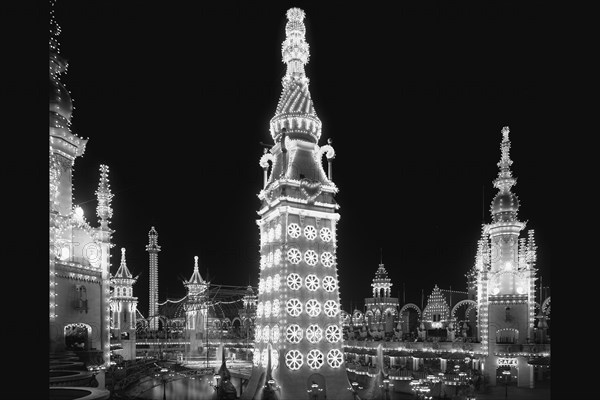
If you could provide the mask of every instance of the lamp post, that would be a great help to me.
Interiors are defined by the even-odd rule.
[[[163,400],[166,400],[166,383],[167,379],[166,378],[166,374],[168,371],[169,370],[165,368],[161,368],[161,371],[160,369],[163,385]]]
[[[385,400],[389,399],[389,387],[391,386],[390,384],[390,380],[386,378],[386,379],[383,380],[384,387],[385,393]]]
[[[221,378],[220,374],[215,376],[216,380],[216,386],[217,398],[219,398],[220,392],[219,393],[220,387],[219,383]]]
[[[510,371],[506,370],[502,372],[502,373],[504,377],[505,389],[505,399],[507,399],[507,392],[508,384],[510,380],[510,375],[511,375]]]

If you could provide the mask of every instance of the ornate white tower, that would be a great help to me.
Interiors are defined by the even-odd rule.
[[[398,315],[398,306],[399,308],[398,298],[391,297],[391,290],[392,284],[387,272],[382,262],[378,267],[371,285],[373,290],[373,298],[365,298],[365,304],[367,308],[365,314],[367,321],[369,321],[369,329],[378,328],[388,332],[393,331],[393,323],[394,317]]]
[[[518,238],[526,223],[518,220],[519,199],[510,189],[517,183],[511,171],[509,128],[505,126],[502,130],[501,157],[498,176],[493,182],[498,192],[491,205],[492,223],[483,226],[482,238],[479,242],[475,266],[477,283],[478,324],[482,349],[489,354],[486,366],[491,384],[496,382],[496,353],[517,353],[518,346],[529,341],[532,337],[535,318],[535,312],[536,248],[533,237],[533,231],[529,230],[529,240]],[[519,372],[519,386],[525,386],[528,377],[521,378],[521,374],[527,374],[526,360],[518,360],[516,356],[510,359],[523,364]]]
[[[322,166],[322,157],[325,152],[329,160],[336,154],[330,144],[319,148],[318,141],[321,135],[321,122],[316,114],[308,87],[309,82],[304,69],[309,57],[309,47],[305,40],[304,10],[292,8],[287,11],[286,38],[282,46],[283,62],[287,64],[287,71],[282,81],[283,89],[275,114],[270,123],[270,132],[275,144],[260,160],[260,164],[266,171],[271,163],[270,175],[258,197],[262,202],[257,223],[260,230],[260,275],[256,316],[254,366],[251,380],[244,394],[244,398],[259,398],[274,390],[281,399],[306,399],[313,390],[318,399],[351,397],[344,363],[339,289],[335,254],[337,246],[336,224],[340,217],[336,211],[339,207],[334,199],[337,188]],[[272,371],[266,370],[270,356]]]
[[[110,301],[110,305],[112,317],[112,329],[115,336],[120,340],[122,348],[122,355],[125,360],[135,360],[136,319],[137,301],[137,297],[133,297],[133,285],[137,281],[137,277],[133,278],[126,264],[125,248],[121,248],[121,263],[115,275],[111,277],[110,281],[113,288],[113,293]]]
[[[184,282],[188,293],[185,305],[186,319],[186,336],[190,341],[190,346],[188,350],[188,354],[198,354],[204,338],[203,336],[206,332],[206,319],[207,315],[206,296],[206,292],[208,285],[202,278],[199,272],[198,261],[198,256],[194,257],[195,263],[193,273],[190,279]]]
[[[149,305],[148,318],[150,318],[149,330],[158,330],[158,318],[151,318],[152,317],[158,317],[158,253],[162,248],[157,244],[158,234],[153,225],[148,235],[149,239],[149,243],[146,247],[146,251],[149,251]]]

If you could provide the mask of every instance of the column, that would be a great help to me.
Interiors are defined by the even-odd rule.
[[[535,375],[534,366],[532,365],[528,365],[530,372],[530,377],[529,388],[533,389],[535,386]]]

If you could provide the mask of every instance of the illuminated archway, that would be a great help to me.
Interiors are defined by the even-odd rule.
[[[451,318],[455,320],[456,320],[456,311],[461,307],[465,305],[469,305],[465,311],[465,318],[467,318],[468,314],[468,313],[473,307],[477,308],[477,304],[475,301],[466,299],[458,302],[452,309],[451,314]]]
[[[90,325],[83,323],[73,323],[65,325],[64,330],[64,335],[65,345],[67,350],[89,350],[89,342],[92,336],[92,329]]]

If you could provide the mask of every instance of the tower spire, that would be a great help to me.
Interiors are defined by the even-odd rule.
[[[148,316],[151,317],[158,315],[158,253],[161,249],[159,245],[157,244],[158,234],[153,225],[148,235],[149,239],[149,243],[146,247],[146,249],[149,253],[149,309]],[[158,330],[158,323],[157,318],[152,318],[150,324],[150,329],[154,330]]]
[[[276,111],[276,115],[271,119],[270,126],[271,135],[276,143],[280,140],[282,129],[286,127],[288,139],[299,139],[316,143],[321,135],[321,122],[316,114],[308,87],[309,80],[306,75],[304,67],[309,61],[309,46],[305,39],[306,29],[303,20],[305,16],[304,11],[298,8],[292,8],[287,11],[286,38],[282,44],[282,60],[287,66],[286,74],[282,79],[283,90]]]
[[[126,250],[123,246],[123,248],[121,248],[121,261],[120,266],[115,275],[115,278],[126,278],[131,279],[132,275],[128,269],[126,263],[126,259],[125,252],[126,254]]]
[[[96,210],[99,221],[102,227],[107,227],[113,214],[113,209],[111,208],[112,194],[110,189],[110,185],[108,177],[109,167],[104,164],[100,164],[100,179],[97,191],[96,190],[97,202],[98,204]]]
[[[509,133],[510,131],[508,126],[504,126],[501,131],[503,136],[501,144],[501,159],[497,164],[499,168],[498,176],[493,182],[494,187],[499,190],[492,203],[491,212],[494,222],[512,222],[517,221],[517,214],[519,206],[519,202],[517,196],[510,190],[516,183],[516,178],[512,177],[512,172],[510,168],[513,162],[510,158],[510,149],[511,143],[509,139]]]

